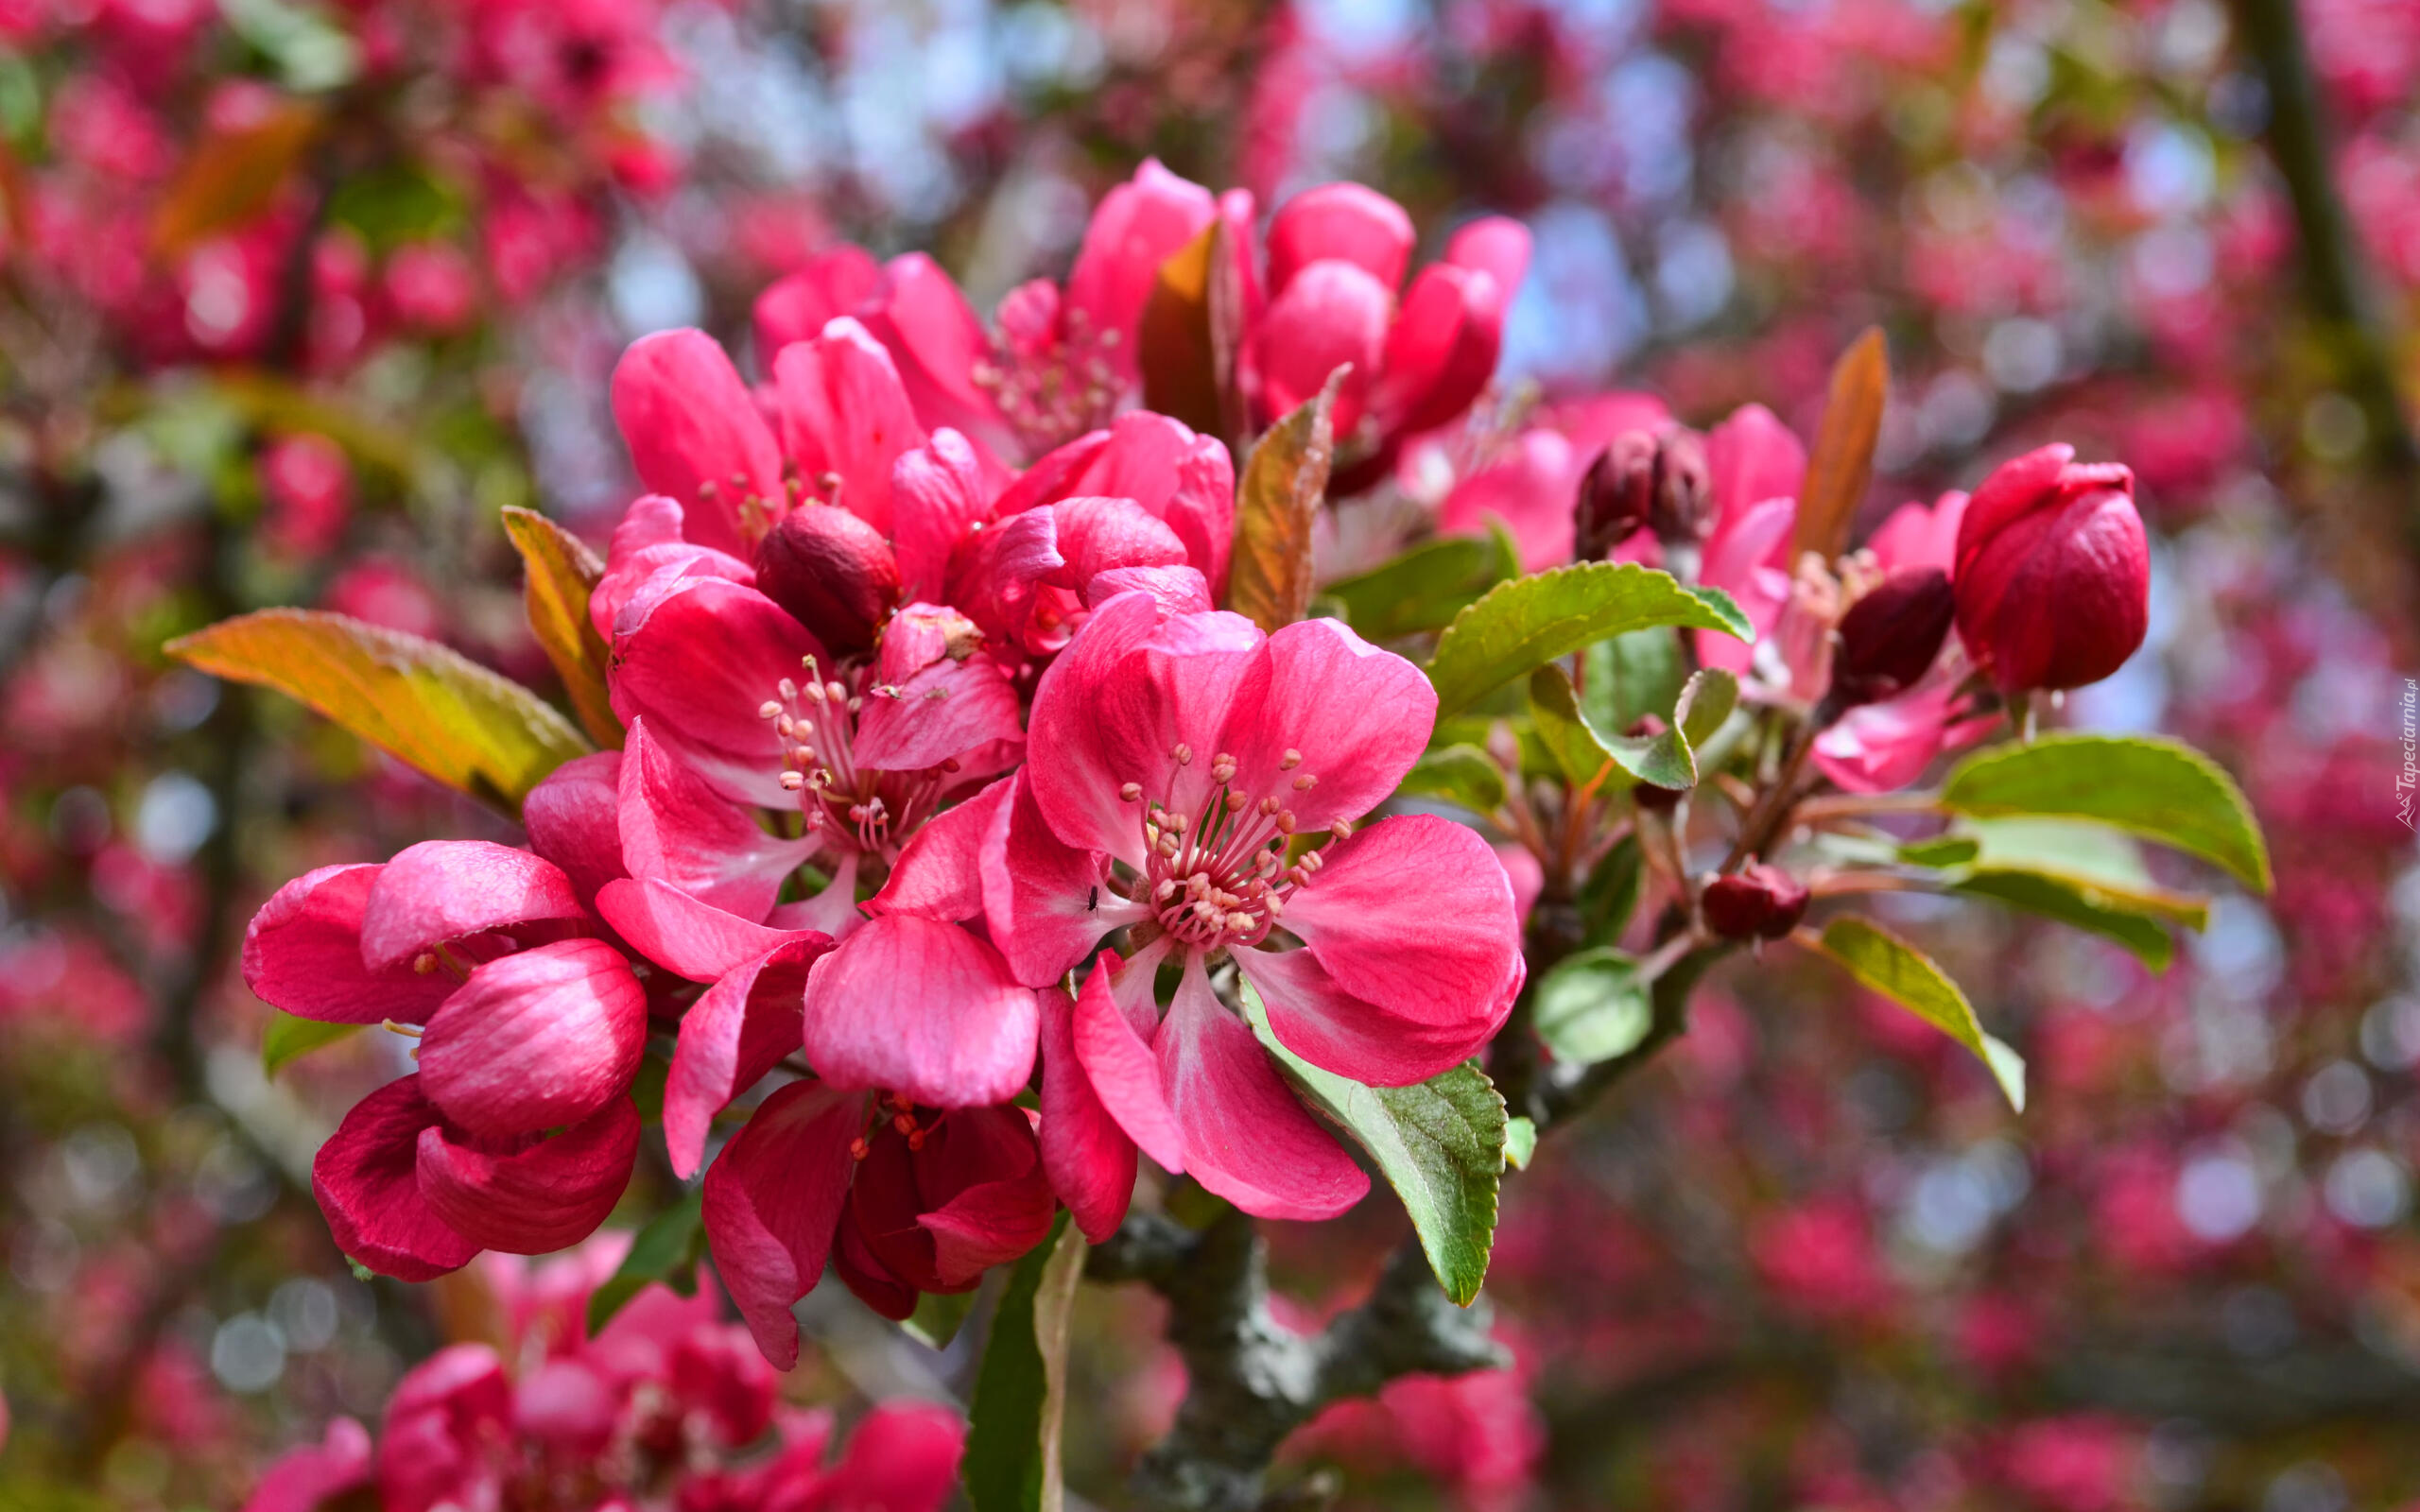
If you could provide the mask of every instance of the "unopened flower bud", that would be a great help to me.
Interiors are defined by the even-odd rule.
[[[1715,879],[1704,889],[1700,902],[1706,925],[1721,937],[1738,940],[1755,938],[1773,940],[1787,936],[1805,916],[1810,896],[1806,888],[1779,868],[1753,861],[1738,872]]]
[[[1668,545],[1701,541],[1710,522],[1710,471],[1701,435],[1685,427],[1668,423],[1656,431],[1632,431],[1616,437],[1599,455],[1583,478],[1576,507],[1576,555],[1582,560],[1599,559],[1644,524]]]
[[[2070,447],[2056,443],[2014,459],[1993,472],[1971,498],[1960,525],[1953,576],[1958,630],[1968,653],[2003,692],[2067,689],[2097,681],[2114,673],[2143,642],[2147,630],[2149,569],[2145,529],[2134,503],[2132,472],[2121,464],[2077,464]]]
[[[1855,602],[1840,621],[1828,703],[1837,711],[1885,700],[1906,691],[1923,677],[1936,660],[1955,617],[1955,599],[1946,572],[1934,566],[1895,571]]]
[[[896,559],[888,542],[873,528],[844,508],[811,504],[791,512],[764,539],[755,555],[756,588],[800,621],[836,656],[861,654],[873,644],[875,631],[897,604],[902,587]]]

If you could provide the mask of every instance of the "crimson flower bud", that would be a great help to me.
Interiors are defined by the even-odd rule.
[[[1938,567],[1901,568],[1857,600],[1840,621],[1828,703],[1837,711],[1890,699],[1916,683],[1933,664],[1955,617],[1955,600],[1947,574]]]
[[[1701,901],[1704,922],[1720,936],[1731,939],[1779,939],[1789,935],[1807,911],[1809,891],[1779,868],[1754,861],[1736,873],[1720,877],[1706,885]]]
[[[1582,481],[1576,507],[1576,557],[1582,560],[1600,559],[1642,525],[1650,525],[1665,542],[1699,541],[1709,522],[1710,472],[1701,436],[1685,427],[1668,424],[1655,432],[1634,431],[1619,435],[1599,454]]]
[[[2132,472],[2120,464],[2077,464],[2069,446],[2055,443],[2016,458],[1996,470],[1971,498],[1960,525],[1953,574],[1957,627],[1969,654],[2004,692],[2068,689],[2100,680],[2116,671],[2143,642],[2147,629],[2149,561],[2144,526],[2134,504]]]
[[[848,510],[829,505],[809,505],[791,511],[759,544],[754,563],[757,588],[808,628],[828,650],[840,657],[860,653],[872,647],[875,631],[898,602],[902,585],[895,557],[881,534]]]

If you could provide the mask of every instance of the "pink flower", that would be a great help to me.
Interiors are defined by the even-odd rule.
[[[1708,432],[1705,449],[1710,476],[1711,524],[1700,572],[1701,582],[1728,592],[1754,626],[1759,644],[1767,640],[1791,598],[1792,566],[1789,557],[1800,487],[1807,461],[1803,444],[1781,421],[1762,406],[1749,404]],[[1756,650],[1750,643],[1714,632],[1697,632],[1697,650],[1703,663],[1745,674]]]
[[[1447,535],[1485,534],[1490,517],[1500,520],[1515,540],[1524,572],[1537,572],[1570,562],[1575,556],[1575,503],[1583,474],[1614,438],[1632,431],[1653,431],[1669,418],[1664,404],[1650,395],[1615,392],[1550,406],[1520,433],[1460,464],[1451,455],[1452,442],[1441,439],[1408,456],[1408,472],[1460,473],[1439,505],[1438,529]],[[1436,488],[1426,477],[1407,479],[1412,487]]]
[[[335,441],[314,432],[281,438],[263,453],[260,464],[261,483],[268,508],[263,533],[282,551],[304,558],[331,551],[343,534],[352,504],[352,475],[344,452]]]
[[[906,1317],[922,1291],[959,1292],[972,1289],[990,1266],[1018,1257],[1046,1238],[1056,1204],[1041,1166],[1030,1114],[1012,1107],[934,1110],[897,1093],[879,1095],[810,1079],[787,1083],[768,1098],[708,1170],[703,1186],[703,1222],[716,1262],[765,1358],[785,1370],[797,1361],[799,1345],[791,1306],[818,1283],[828,1260],[854,1292],[885,1315]]]
[[[1363,185],[1337,182],[1304,192],[1278,208],[1267,231],[1267,301],[1242,352],[1243,380],[1260,421],[1267,424],[1315,396],[1338,366],[1351,364],[1333,418],[1339,438],[1350,441],[1357,462],[1339,483],[1339,492],[1354,492],[1385,476],[1405,438],[1460,417],[1485,387],[1496,366],[1506,309],[1527,268],[1529,233],[1515,222],[1493,217],[1464,226],[1450,241],[1443,260],[1424,269],[1398,300],[1415,239],[1409,217],[1399,205]]]
[[[1240,235],[1253,217],[1250,196],[1237,193],[1219,198],[1148,159],[1129,181],[1111,191],[1095,210],[1064,288],[1042,279],[1011,289],[995,311],[996,335],[986,330],[948,275],[922,252],[892,259],[857,314],[890,352],[925,425],[959,429],[987,455],[1019,461],[1104,426],[1141,399],[1137,334],[1142,311],[1163,264],[1221,215]]]
[[[386,299],[403,323],[431,335],[445,335],[460,330],[473,316],[477,296],[476,277],[468,257],[451,243],[429,241],[404,245],[389,255],[382,278]]]
[[[1088,1233],[1114,1227],[1127,1195],[1115,1179],[1135,1145],[1255,1213],[1328,1217],[1359,1199],[1367,1179],[1289,1092],[1250,1028],[1215,995],[1209,971],[1230,960],[1264,1000],[1274,1034],[1305,1059],[1365,1082],[1406,1085],[1460,1063],[1486,1040],[1508,1011],[1520,976],[1516,910],[1504,869],[1478,834],[1433,816],[1394,817],[1357,833],[1353,821],[1386,799],[1426,744],[1435,698],[1419,671],[1332,621],[1305,622],[1268,636],[1232,613],[1162,614],[1146,593],[1109,599],[1045,677],[1035,698],[1028,765],[934,824],[871,905],[877,920],[820,966],[808,994],[813,1024],[823,980],[856,978],[853,957],[876,930],[922,931],[977,915],[1019,982],[1056,984],[1113,930],[1131,929],[1125,954],[1105,951],[1074,1004],[1051,994],[1051,1042],[1072,1050],[1046,1064],[1046,1151]],[[1173,1006],[1162,1012],[1151,987],[1162,963],[1182,969]],[[1290,837],[1325,831],[1333,839],[1289,860]]]

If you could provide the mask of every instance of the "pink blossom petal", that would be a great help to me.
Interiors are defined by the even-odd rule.
[[[717,1267],[765,1358],[783,1371],[796,1365],[800,1349],[792,1305],[813,1288],[822,1272],[854,1168],[849,1147],[864,1125],[866,1097],[809,1080],[785,1085],[767,1099],[709,1168],[702,1185],[702,1223]]]
[[[691,1329],[672,1344],[666,1375],[668,1393],[686,1415],[696,1415],[708,1428],[708,1441],[728,1449],[752,1444],[772,1423],[780,1388],[776,1374],[756,1349],[745,1328],[710,1325]]]
[[[489,1446],[510,1434],[512,1387],[494,1350],[486,1344],[461,1344],[444,1347],[404,1376],[388,1403],[376,1457],[380,1507],[393,1509],[431,1509],[447,1503],[464,1507],[500,1505],[503,1494],[499,1467]]]
[[[1701,571],[1701,581],[1730,593],[1761,638],[1778,622],[1790,593],[1790,578],[1785,562],[1795,524],[1796,503],[1792,497],[1775,497],[1746,506],[1720,524],[1709,542]],[[1698,631],[1696,644],[1703,663],[1737,673],[1748,670],[1754,654],[1754,644],[1717,631]]]
[[[1331,1218],[1353,1207],[1369,1190],[1368,1177],[1285,1084],[1270,1056],[1247,1025],[1217,1001],[1197,957],[1188,959],[1173,1005],[1154,1045],[1162,1079],[1183,1135],[1187,1172],[1206,1189],[1257,1216],[1304,1220]]]
[[[1259,380],[1262,413],[1274,420],[1317,396],[1336,368],[1351,365],[1339,393],[1332,417],[1337,436],[1349,437],[1357,428],[1374,376],[1380,371],[1393,306],[1392,288],[1353,264],[1334,259],[1312,263],[1281,288],[1251,345],[1251,361]]]
[[[1119,796],[1124,783],[1143,783],[1150,799],[1197,816],[1213,784],[1208,771],[1237,688],[1263,663],[1261,631],[1231,612],[1189,615],[1160,622],[1156,605],[1148,594],[1132,593],[1103,603],[1040,680],[1028,730],[1035,796],[1055,833],[1069,845],[1106,852],[1142,868],[1141,806]],[[1189,765],[1177,766],[1171,752],[1182,743],[1194,754]]]
[[[1489,273],[1440,263],[1424,269],[1412,284],[1388,335],[1381,375],[1372,391],[1371,409],[1390,435],[1442,426],[1465,411],[1493,377],[1500,351],[1505,302],[1503,291]]]
[[[1185,548],[1185,559],[1222,592],[1234,531],[1234,472],[1226,446],[1172,419],[1139,409],[1118,417],[1107,433],[1096,432],[1055,452],[1028,472],[1011,495],[1025,493],[1044,468],[1063,458],[1069,464],[1046,490],[1033,489],[1017,507],[1082,495],[1130,499],[1168,525]],[[1009,510],[1011,496],[1002,497],[1002,511]]]
[[[480,1136],[512,1136],[579,1121],[626,1093],[644,1051],[648,1012],[646,992],[620,953],[597,940],[572,940],[534,948],[478,966],[432,1019],[418,1049],[422,1091],[449,1120]]]
[[[404,850],[384,867],[373,881],[366,905],[361,936],[361,958],[373,972],[408,965],[422,953],[464,936],[527,924],[578,925],[588,917],[568,878],[560,868],[531,853],[486,841],[425,841]]]
[[[598,893],[598,911],[633,948],[655,963],[688,980],[709,984],[786,942],[809,942],[826,937],[815,931],[770,928],[745,920],[700,902],[660,881],[625,880],[609,885]]]
[[[827,936],[836,943],[863,923],[865,918],[856,896],[857,878],[863,855],[853,849],[840,852],[825,886],[809,898],[775,906],[766,919],[769,926],[786,932],[810,932]]]
[[[1014,439],[991,393],[974,381],[977,366],[992,361],[990,337],[954,282],[925,253],[907,253],[885,264],[881,281],[858,315],[863,324],[891,353],[915,412],[928,429],[954,427],[981,448],[1014,450]]]
[[[1155,284],[1161,266],[1194,238],[1216,216],[1216,203],[1209,191],[1169,172],[1152,158],[1140,164],[1129,182],[1112,188],[1096,208],[1067,282],[1066,310],[1082,318],[1088,334],[1115,331],[1121,339],[1101,347],[1102,356],[1131,383],[1135,372],[1135,335],[1143,307]]]
[[[513,1420],[520,1433],[550,1454],[596,1456],[609,1445],[622,1406],[620,1391],[587,1360],[559,1357],[543,1362],[514,1383]]]
[[[1315,1065],[1371,1086],[1405,1086],[1423,1081],[1469,1059],[1495,1031],[1484,1004],[1459,1022],[1435,1022],[1390,1011],[1343,988],[1311,951],[1269,952],[1256,950],[1238,953],[1237,964],[1263,1000],[1273,1034],[1288,1049]]]
[[[1320,873],[1289,899],[1283,920],[1343,990],[1411,1023],[1423,1024],[1432,1045],[1461,1047],[1443,1065],[1464,1058],[1495,1030],[1490,1016],[1519,958],[1519,924],[1510,882],[1494,853],[1476,833],[1436,816],[1413,815],[1384,819],[1328,850]],[[1359,1079],[1360,1074],[1343,1067],[1330,1067]]]
[[[1390,295],[1401,285],[1416,238],[1409,215],[1392,199],[1358,183],[1340,182],[1313,188],[1291,198],[1273,214],[1268,232],[1269,286],[1280,296],[1303,268],[1320,260],[1340,259],[1367,272]]]
[[[903,1400],[877,1404],[856,1424],[842,1457],[822,1487],[822,1507],[879,1509],[883,1512],[941,1512],[954,1494],[967,1430],[955,1412],[936,1404]]]
[[[449,974],[415,972],[407,963],[374,971],[364,965],[360,933],[368,902],[381,867],[373,864],[320,868],[282,886],[249,923],[242,953],[242,969],[247,985],[265,1002],[285,1011],[322,1022],[375,1023],[390,1018],[407,1023],[424,1023],[458,985]]]
[[[1794,500],[1804,480],[1807,455],[1798,438],[1765,406],[1752,404],[1740,407],[1708,433],[1706,446],[1711,502],[1717,513],[1715,539],[1724,534],[1724,521],[1765,500],[1786,497]]]
[[[1893,699],[1854,709],[1817,737],[1812,755],[1818,769],[1845,791],[1859,793],[1890,792],[1904,788],[1918,779],[1945,748],[1955,688],[1945,680],[1929,678]]]
[[[821,481],[827,473],[839,479],[836,502],[888,538],[893,532],[892,471],[897,458],[926,441],[891,356],[856,320],[841,317],[811,337],[782,349],[772,362],[784,449],[810,489],[821,495],[826,491]]]
[[[871,914],[901,913],[949,922],[973,919],[982,911],[981,850],[994,816],[1008,801],[1013,778],[1003,778],[920,826],[901,853],[882,889],[865,906]]]
[[[805,340],[822,332],[831,318],[855,314],[877,285],[882,272],[878,262],[863,249],[844,242],[818,253],[803,267],[775,282],[759,294],[752,308],[752,323],[759,364],[770,364],[790,342]]]
[[[676,760],[640,718],[630,725],[619,772],[619,829],[630,875],[662,881],[704,902],[749,920],[763,920],[777,901],[783,882],[820,848],[812,835],[793,840],[770,835],[745,811],[726,799]]]
[[[1088,1240],[1099,1244],[1117,1228],[1129,1209],[1137,1171],[1137,1147],[1103,1104],[1074,1047],[1074,1000],[1062,988],[1044,990],[1041,1000],[1041,1041],[1043,1074],[1040,1136],[1042,1158],[1053,1189]],[[1134,1048],[1156,1083],[1156,1068],[1138,1042]]]
[[[1024,738],[1017,693],[994,660],[978,656],[958,662],[945,657],[922,669],[894,690],[875,689],[866,696],[858,715],[851,760],[863,770],[926,771],[987,747],[1020,747]]]
[[[662,578],[665,586],[691,576],[715,576],[752,587],[755,576],[750,563],[724,552],[688,542],[683,536],[684,511],[676,500],[651,493],[633,502],[614,532],[604,574],[591,594],[589,617],[601,637],[611,643],[623,610],[648,586]]]
[[[1048,507],[1056,524],[1057,548],[1064,563],[1050,576],[1055,585],[1081,592],[1093,577],[1103,572],[1123,568],[1180,565],[1187,561],[1186,547],[1170,527],[1132,499],[1088,496],[1063,499]]]
[[[1149,909],[1108,892],[1108,856],[1067,847],[1050,829],[1034,801],[1026,770],[1011,775],[1012,798],[995,807],[980,853],[984,912],[990,936],[1019,983],[1035,988],[1050,986],[1085,958],[1107,932],[1149,918]]]
[[[740,510],[749,495],[778,506],[786,499],[781,451],[735,369],[718,344],[702,332],[683,329],[644,335],[625,352],[613,376],[612,401],[615,421],[640,476],[650,491],[669,496],[683,506],[688,541],[743,557],[749,553]]]
[[[417,1142],[417,1172],[423,1199],[455,1230],[481,1247],[517,1254],[544,1254],[575,1245],[595,1232],[626,1190],[635,1159],[641,1120],[628,1097],[619,1097],[551,1138],[502,1154],[451,1139],[442,1125],[424,1126]]]
[[[370,1486],[372,1444],[365,1428],[350,1417],[332,1418],[320,1442],[307,1443],[282,1455],[262,1476],[242,1512],[313,1512],[351,1491]]]
[[[941,595],[953,551],[991,514],[993,490],[975,448],[959,431],[945,428],[935,431],[924,445],[901,454],[893,466],[890,485],[893,503],[893,544],[905,598],[910,602]]]
[[[683,1180],[694,1175],[701,1161],[713,1116],[801,1046],[804,998],[808,967],[832,947],[819,941],[791,941],[738,968],[716,982],[683,1016],[666,1087],[662,1123],[672,1169]]]
[[[760,710],[777,696],[781,681],[804,679],[803,659],[813,655],[828,669],[833,663],[804,627],[752,588],[710,578],[685,581],[657,599],[636,622],[628,614],[615,639],[611,693],[614,711],[627,726],[644,718],[653,736],[728,800],[771,808],[795,808],[796,797],[781,787],[782,742]]]
[[[533,851],[563,871],[581,903],[593,905],[596,892],[607,883],[630,875],[623,854],[619,793],[623,757],[619,751],[601,751],[564,762],[525,797],[522,816]]]
[[[1503,216],[1487,216],[1472,221],[1458,229],[1449,239],[1443,261],[1454,266],[1488,272],[1508,303],[1522,284],[1530,260],[1531,237],[1527,228],[1519,222]]]
[[[1389,797],[1424,750],[1435,721],[1436,694],[1425,676],[1406,659],[1372,645],[1339,621],[1324,618],[1288,625],[1266,640],[1263,672],[1235,700],[1217,747],[1236,760],[1234,790],[1249,803],[1271,796],[1295,816],[1298,832],[1310,833],[1340,818],[1357,818]]]
[[[1439,512],[1439,530],[1444,534],[1485,535],[1490,519],[1500,520],[1514,539],[1523,570],[1534,573],[1570,562],[1575,551],[1575,505],[1582,466],[1569,441],[1551,430],[1534,427],[1522,433],[1504,455],[1461,480],[1447,496]]]
[[[416,1174],[419,1133],[440,1121],[438,1110],[424,1098],[416,1074],[404,1076],[374,1091],[358,1102],[318,1153],[313,1165],[313,1191],[339,1250],[349,1258],[378,1272],[409,1281],[424,1281],[463,1266],[480,1248],[445,1223],[421,1194]]]
[[[1157,1008],[1150,1004],[1153,974],[1170,951],[1165,936],[1122,964],[1115,952],[1102,951],[1078,996],[1071,1018],[1073,1050],[1094,1094],[1121,1129],[1167,1171],[1180,1174],[1184,1168],[1185,1143],[1151,1046],[1157,1025],[1148,1038],[1136,1019],[1156,1017]],[[1141,999],[1130,1007],[1118,1000],[1129,995]]]
[[[838,1226],[830,1259],[834,1270],[856,1296],[878,1314],[899,1322],[912,1316],[920,1296],[916,1288],[894,1275],[871,1246],[853,1205]]]
[[[1934,566],[1949,572],[1954,561],[1957,538],[1968,502],[1968,495],[1953,490],[1944,494],[1930,509],[1919,503],[1907,504],[1893,512],[1867,541],[1880,567],[1889,572],[1913,567]]]
[[[1038,1026],[1034,992],[1015,982],[997,952],[959,926],[902,914],[887,914],[870,921],[813,966],[806,985],[804,1051],[819,1074],[838,1086],[892,1090],[925,1105],[957,1108],[1009,1101],[1027,1086],[1034,1061]]]
[[[1140,592],[1151,597],[1162,619],[1180,614],[1209,612],[1215,608],[1210,583],[1199,570],[1190,566],[1115,568],[1093,576],[1084,589],[1086,609],[1094,609],[1121,593]]]

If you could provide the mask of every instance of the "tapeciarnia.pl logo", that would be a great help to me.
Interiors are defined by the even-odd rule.
[[[2399,730],[2402,757],[2401,767],[2395,782],[2398,818],[2409,831],[2415,828],[2414,803],[2416,791],[2420,791],[2420,679],[2406,678],[2399,704],[2400,718]]]

